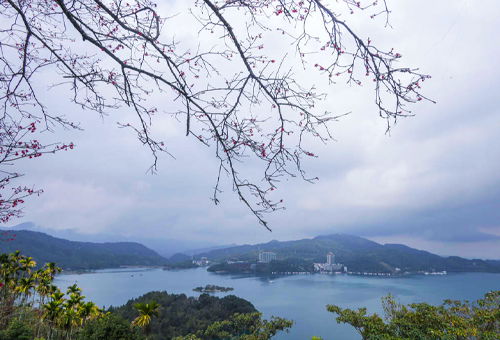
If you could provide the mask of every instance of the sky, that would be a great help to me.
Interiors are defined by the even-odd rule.
[[[396,47],[408,64],[416,66],[433,77],[425,85],[424,92],[438,103],[423,102],[412,108],[415,117],[400,119],[387,135],[385,121],[379,118],[370,87],[356,89],[340,83],[328,89],[330,103],[341,112],[348,110],[351,114],[334,123],[332,130],[336,141],[325,145],[316,145],[317,158],[309,159],[305,165],[309,175],[320,177],[315,185],[292,177],[284,181],[277,187],[287,209],[266,216],[273,231],[267,232],[242,204],[227,184],[217,207],[210,199],[217,176],[217,164],[213,149],[207,148],[184,136],[184,124],[173,119],[162,120],[160,128],[174,157],[161,156],[157,175],[148,174],[151,156],[129,131],[116,128],[116,122],[127,118],[128,112],[109,112],[109,116],[101,117],[92,112],[85,112],[62,99],[66,96],[62,89],[50,89],[49,106],[64,111],[81,122],[84,131],[61,131],[43,138],[75,142],[75,150],[20,162],[19,167],[26,175],[24,180],[44,189],[44,194],[26,203],[24,216],[10,225],[30,221],[49,231],[67,229],[86,235],[111,235],[141,239],[145,237],[204,245],[253,243],[313,237],[321,234],[344,233],[363,236],[382,243],[401,243],[443,255],[456,255],[473,258],[500,258],[500,109],[497,104],[500,91],[500,70],[498,63],[500,44],[497,23],[500,16],[500,3],[495,0],[474,1],[470,0],[414,1],[388,1],[391,11],[391,27],[384,28],[383,22],[368,23],[360,19],[352,19],[353,26],[362,37],[375,36],[384,47]],[[176,26],[180,39],[192,28],[186,20],[186,27]],[[174,1],[167,4],[180,13],[184,7]]]

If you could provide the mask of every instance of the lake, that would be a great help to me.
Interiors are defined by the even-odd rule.
[[[326,311],[325,304],[335,304],[344,307],[367,307],[370,312],[381,312],[380,298],[390,293],[403,303],[418,302],[440,303],[444,299],[464,299],[475,300],[482,297],[488,291],[500,289],[500,274],[478,273],[466,273],[442,275],[417,275],[393,278],[341,275],[300,275],[275,278],[235,275],[222,275],[207,272],[205,268],[171,271],[159,269],[137,268],[139,269],[110,269],[81,274],[64,274],[57,276],[55,282],[62,290],[74,283],[78,284],[87,298],[101,306],[118,306],[149,291],[157,290],[196,296],[200,294],[192,291],[194,287],[210,284],[235,288],[232,292],[214,294],[218,296],[233,294],[248,300],[267,317],[274,315],[294,320],[295,324],[290,332],[278,335],[274,339],[306,340],[315,335],[327,340],[356,340],[360,338],[351,326],[337,324],[334,319],[334,315]]]

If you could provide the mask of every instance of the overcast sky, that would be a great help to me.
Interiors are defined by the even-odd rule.
[[[365,236],[382,243],[397,242],[443,254],[469,257],[500,258],[500,112],[498,105],[500,92],[500,36],[498,30],[500,3],[496,0],[452,0],[430,1],[390,0],[392,27],[374,33],[361,21],[354,24],[361,37],[376,35],[385,47],[397,47],[406,62],[433,76],[423,91],[439,103],[422,103],[413,107],[414,117],[399,120],[389,136],[385,132],[386,123],[379,118],[370,88],[360,90],[339,84],[329,89],[333,104],[353,112],[333,125],[336,141],[315,150],[319,157],[306,163],[308,173],[321,179],[314,185],[290,178],[277,188],[287,208],[267,217],[274,232],[267,232],[243,206],[227,185],[220,205],[215,206],[210,199],[218,170],[213,151],[184,136],[184,125],[174,120],[165,122],[161,128],[175,158],[161,157],[158,175],[146,173],[152,158],[130,132],[115,127],[127,112],[112,112],[104,119],[59,100],[65,93],[57,92],[51,105],[67,112],[81,122],[86,131],[58,133],[53,139],[75,142],[76,150],[21,163],[27,181],[45,189],[45,194],[26,203],[24,217],[10,224],[31,221],[46,228],[75,230],[84,233],[106,233],[131,236],[148,234],[158,238],[205,241],[214,244],[266,242],[273,239],[286,240],[339,232]],[[178,27],[179,35],[187,28]]]

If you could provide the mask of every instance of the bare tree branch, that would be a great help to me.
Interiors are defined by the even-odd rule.
[[[185,134],[213,148],[220,165],[212,199],[217,204],[226,176],[230,179],[232,189],[262,225],[269,229],[263,214],[283,208],[282,199],[273,199],[273,192],[284,177],[297,175],[308,181],[317,179],[308,177],[302,167],[304,157],[317,157],[307,146],[310,140],[331,141],[330,124],[345,114],[319,109],[327,97],[301,76],[304,72],[316,72],[319,77],[324,76],[332,86],[342,78],[349,85],[362,85],[361,77],[366,77],[374,85],[375,105],[381,117],[388,120],[388,128],[399,117],[413,114],[406,105],[429,99],[420,92],[421,85],[429,77],[412,68],[399,66],[401,55],[392,50],[384,51],[352,29],[338,12],[346,9],[351,13],[371,13],[370,18],[385,16],[385,26],[389,25],[389,8],[384,0],[363,3],[351,0],[328,2],[321,0],[225,0],[194,0],[191,12],[198,26],[192,28],[199,39],[189,47],[174,39],[174,33],[163,29],[169,19],[162,18],[152,0],[137,0],[126,2],[119,0],[6,0],[1,3],[0,90],[2,148],[0,165],[13,164],[16,142],[27,152],[16,157],[37,157],[41,154],[71,148],[73,144],[41,145],[27,139],[22,133],[31,123],[52,130],[57,127],[78,128],[78,124],[46,107],[36,91],[35,81],[42,70],[54,73],[54,85],[69,85],[72,99],[75,104],[103,115],[110,110],[128,106],[135,114],[138,121],[120,123],[120,127],[132,129],[153,156],[152,172],[156,171],[159,153],[170,153],[165,144],[154,132],[156,115],[166,114],[185,119]],[[264,44],[265,39],[276,39],[278,33],[293,47],[274,58]],[[150,105],[147,98],[161,96],[176,106],[170,113]],[[13,211],[15,198],[4,199],[4,208],[6,212]],[[14,172],[3,172],[9,181],[20,176]],[[260,164],[261,170],[256,176],[253,164]],[[312,63],[311,54],[320,60]]]

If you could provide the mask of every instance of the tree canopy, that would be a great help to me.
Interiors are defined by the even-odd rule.
[[[177,337],[212,339],[228,336],[244,339],[269,339],[278,332],[289,329],[292,325],[291,321],[276,317],[266,320],[248,300],[229,295],[221,298],[203,294],[196,298],[162,292],[150,292],[138,298],[128,301],[125,305],[104,311],[91,301],[86,301],[81,289],[75,284],[68,286],[65,293],[54,284],[54,276],[62,270],[53,263],[47,263],[38,270],[33,259],[18,252],[8,254],[0,254],[0,340],[44,339],[51,340],[67,340],[90,339],[97,340],[120,339],[134,340],[149,339],[171,339]]]
[[[500,337],[500,291],[493,291],[485,294],[484,298],[480,299],[475,302],[463,301],[445,300],[442,305],[434,306],[427,303],[413,303],[405,306],[400,304],[390,295],[383,299],[384,317],[374,314],[368,314],[366,308],[354,310],[333,305],[328,305],[327,310],[337,315],[336,322],[349,324],[355,328],[364,340],[378,339],[391,340],[434,339],[472,339],[492,340]]]

